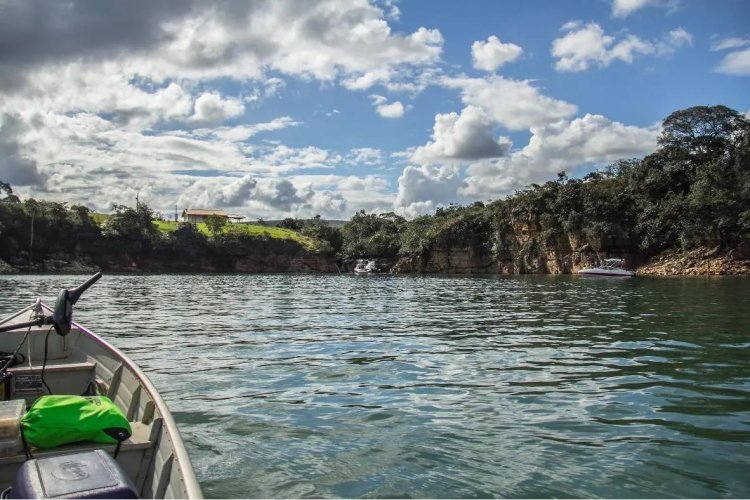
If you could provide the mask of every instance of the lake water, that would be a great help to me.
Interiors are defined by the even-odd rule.
[[[305,275],[107,275],[80,300],[75,318],[120,347],[147,372],[173,411],[207,497],[750,497],[750,280],[746,278],[597,279],[566,276],[479,277]],[[41,296],[51,304],[60,287],[80,284],[85,276],[0,276],[0,317]]]

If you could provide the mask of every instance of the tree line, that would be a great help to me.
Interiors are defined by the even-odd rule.
[[[342,253],[351,257],[395,257],[450,247],[470,247],[488,252],[498,252],[513,245],[505,244],[522,229],[534,233],[526,244],[560,245],[572,239],[597,251],[626,248],[647,258],[669,249],[688,250],[703,246],[727,250],[750,245],[750,123],[746,117],[725,106],[697,106],[671,113],[663,122],[657,150],[642,159],[621,160],[579,179],[571,179],[563,172],[544,184],[534,184],[512,196],[486,204],[452,205],[409,221],[390,213],[377,215],[359,212],[342,229]]]
[[[725,250],[750,246],[750,122],[741,114],[724,106],[698,106],[674,112],[664,120],[656,151],[641,159],[623,159],[579,179],[569,178],[564,171],[545,184],[534,184],[512,196],[486,204],[481,202],[438,208],[435,213],[408,220],[394,213],[369,214],[361,210],[340,228],[333,228],[319,216],[308,220],[287,218],[279,225],[314,239],[318,254],[333,258],[392,258],[448,247],[470,247],[487,252],[501,252],[522,226],[535,234],[526,244],[556,245],[573,239],[598,251],[626,247],[647,257],[669,249],[687,250],[705,245]],[[117,205],[103,226],[98,225],[87,207],[29,199],[21,202],[8,184],[0,182],[0,258],[6,260],[33,259],[54,254],[134,257],[163,259],[237,258],[251,253],[300,251],[299,243],[221,231],[221,221],[211,221],[211,236],[204,235],[191,224],[182,224],[176,231],[164,234],[154,225],[155,213],[143,203],[134,208]]]

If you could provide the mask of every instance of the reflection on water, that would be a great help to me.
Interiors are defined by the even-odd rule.
[[[79,303],[76,318],[117,344],[145,369],[172,408],[207,496],[226,497],[593,497],[750,497],[750,279],[582,279],[575,277],[495,277],[259,275],[106,275]],[[59,286],[79,284],[81,276],[0,276],[0,316],[40,295],[51,303]]]

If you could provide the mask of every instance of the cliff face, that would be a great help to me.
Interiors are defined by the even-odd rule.
[[[669,250],[648,260],[640,253],[634,241],[623,238],[615,238],[604,241],[590,241],[580,234],[567,234],[551,242],[546,242],[535,224],[517,220],[512,223],[512,230],[490,232],[485,235],[489,244],[478,245],[476,235],[472,236],[470,244],[458,241],[416,254],[401,257],[391,270],[395,273],[490,274],[567,274],[576,273],[581,269],[599,264],[604,258],[624,258],[628,268],[636,270],[639,275],[661,276],[678,275],[750,275],[750,248],[741,247],[722,252],[719,248],[700,248],[689,251]]]
[[[598,263],[605,258],[624,258],[628,266],[639,266],[641,258],[634,243],[625,237],[608,239],[604,241],[589,241],[580,234],[567,233],[550,239],[543,236],[537,223],[532,219],[516,219],[503,231],[486,231],[482,234],[475,234],[463,241],[454,241],[431,248],[418,254],[401,257],[391,272],[404,273],[490,274],[559,274],[574,273],[581,269]]]

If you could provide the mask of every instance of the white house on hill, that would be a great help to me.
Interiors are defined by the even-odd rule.
[[[205,222],[209,216],[217,216],[233,221],[238,221],[244,219],[244,216],[227,214],[226,212],[216,209],[185,209],[182,213],[182,217],[184,222],[194,223]]]

